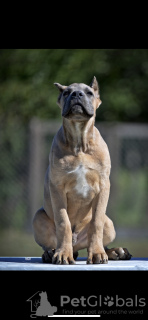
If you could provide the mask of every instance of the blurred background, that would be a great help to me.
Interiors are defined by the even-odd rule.
[[[147,242],[148,238],[148,50],[142,49],[2,49],[0,53],[0,256],[41,256],[42,250],[34,241],[32,230],[32,219],[36,211],[42,206],[43,198],[44,177],[48,163],[48,156],[53,136],[61,125],[62,120],[60,110],[56,103],[58,92],[53,83],[58,82],[64,85],[68,85],[74,82],[82,82],[89,85],[95,75],[99,83],[102,103],[96,114],[96,125],[108,145],[111,157],[112,166],[111,177],[111,191],[107,211],[108,216],[113,220],[117,233],[116,240],[108,247],[117,246],[127,247],[134,257],[144,257],[148,256]],[[79,256],[86,256],[86,250],[81,250]]]

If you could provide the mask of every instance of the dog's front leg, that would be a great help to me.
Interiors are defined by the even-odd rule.
[[[108,257],[104,249],[103,244],[103,231],[105,218],[105,214],[108,201],[110,188],[110,183],[108,179],[107,183],[103,184],[99,194],[97,196],[94,200],[93,205],[92,219],[90,223],[90,226],[88,232],[88,256],[87,263],[89,264],[93,263],[97,264],[102,263],[107,263],[108,259]]]
[[[75,262],[73,258],[72,236],[71,225],[67,212],[67,201],[66,196],[63,191],[62,188],[55,187],[51,182],[50,184],[50,192],[52,204],[52,206],[54,214],[54,219],[56,228],[57,246],[55,253],[52,259],[52,263],[57,264],[74,264]]]

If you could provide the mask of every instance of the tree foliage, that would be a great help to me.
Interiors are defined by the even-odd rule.
[[[97,120],[106,121],[119,121],[144,122],[148,121],[148,110],[147,106],[148,96],[148,50],[144,49],[4,49],[0,51],[0,117],[9,121],[15,118],[20,120],[23,123],[27,123],[34,116],[48,119],[60,117],[60,110],[56,103],[58,94],[57,90],[53,83],[58,82],[62,84],[68,85],[74,82],[82,82],[89,84],[95,74],[100,85],[100,94],[102,102],[100,109],[97,113]]]

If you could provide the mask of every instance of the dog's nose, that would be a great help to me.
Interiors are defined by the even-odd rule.
[[[73,91],[71,97],[75,98],[79,98],[83,96],[85,94],[81,91]]]

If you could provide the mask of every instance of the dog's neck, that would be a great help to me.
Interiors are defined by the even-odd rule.
[[[93,142],[94,128],[94,117],[92,117],[87,121],[79,121],[81,122],[65,119],[67,118],[63,118],[63,126],[65,138],[65,140],[67,147],[69,147],[73,153],[73,154],[77,156],[79,152],[84,152],[84,153],[88,152]]]

